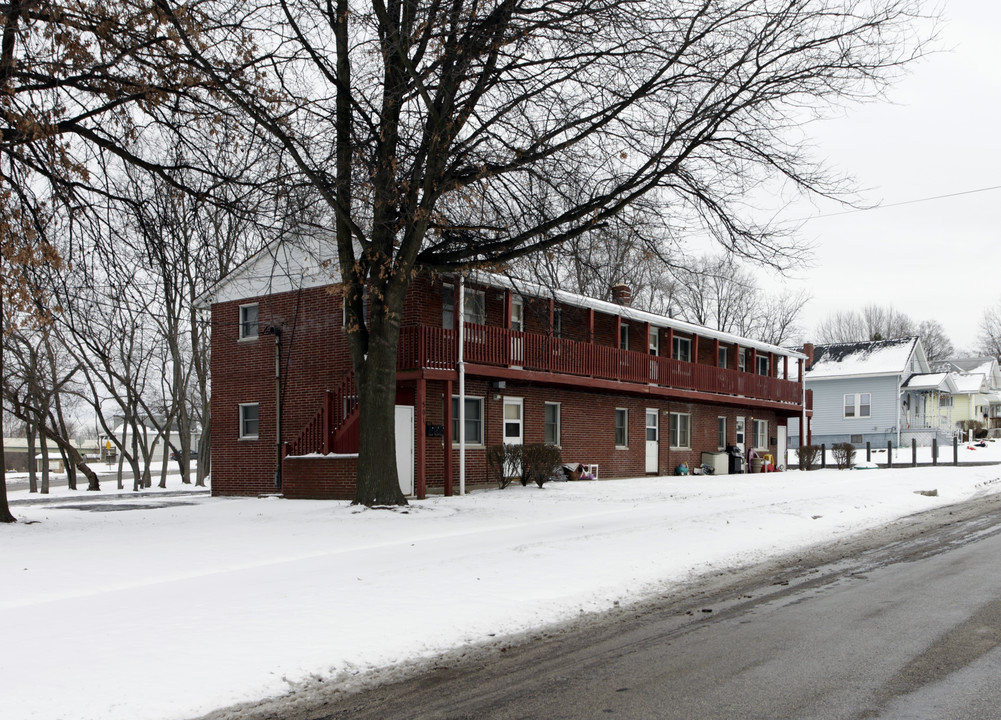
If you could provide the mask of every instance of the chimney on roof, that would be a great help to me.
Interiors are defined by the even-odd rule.
[[[807,357],[804,366],[804,370],[809,370],[813,364],[814,358],[814,344],[810,343],[804,343],[802,351]]]
[[[612,298],[614,303],[627,307],[631,306],[631,290],[629,286],[624,283],[618,283],[611,288]]]

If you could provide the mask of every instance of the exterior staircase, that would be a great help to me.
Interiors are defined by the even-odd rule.
[[[360,427],[359,420],[358,394],[353,371],[350,372],[335,391],[326,391],[323,404],[316,412],[296,438],[285,444],[285,456],[299,456],[317,453],[326,455],[332,453],[354,453],[358,452]]]

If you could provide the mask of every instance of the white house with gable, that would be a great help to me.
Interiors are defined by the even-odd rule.
[[[842,442],[849,442],[858,447],[870,442],[873,448],[910,443],[912,437],[924,446],[937,436],[941,442],[952,436],[948,429],[939,427],[940,415],[935,404],[938,396],[952,393],[956,388],[946,372],[934,378],[919,337],[820,345],[805,345],[803,351],[808,357],[804,384],[813,394],[813,417],[807,428],[807,442],[829,446]],[[794,447],[800,444],[799,422],[791,421],[789,426],[790,444]]]

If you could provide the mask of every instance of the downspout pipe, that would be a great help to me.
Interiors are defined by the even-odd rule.
[[[282,472],[283,454],[282,431],[282,409],[281,382],[281,329],[272,325],[265,329],[267,333],[274,335],[275,341],[275,377],[276,405],[276,463],[274,477],[274,486],[276,491],[280,491],[282,487]]]
[[[464,340],[464,275],[460,275],[458,289],[458,352],[457,359],[458,381],[459,386],[458,390],[459,398],[458,406],[459,456],[459,495],[465,495],[465,385]]]

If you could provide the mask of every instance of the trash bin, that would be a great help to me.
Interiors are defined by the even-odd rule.
[[[742,451],[737,446],[731,445],[727,445],[726,450],[729,456],[728,461],[728,470],[729,474],[736,474],[744,472]]]
[[[765,463],[765,459],[761,457],[755,457],[750,460],[751,469],[751,473],[761,473]]]

